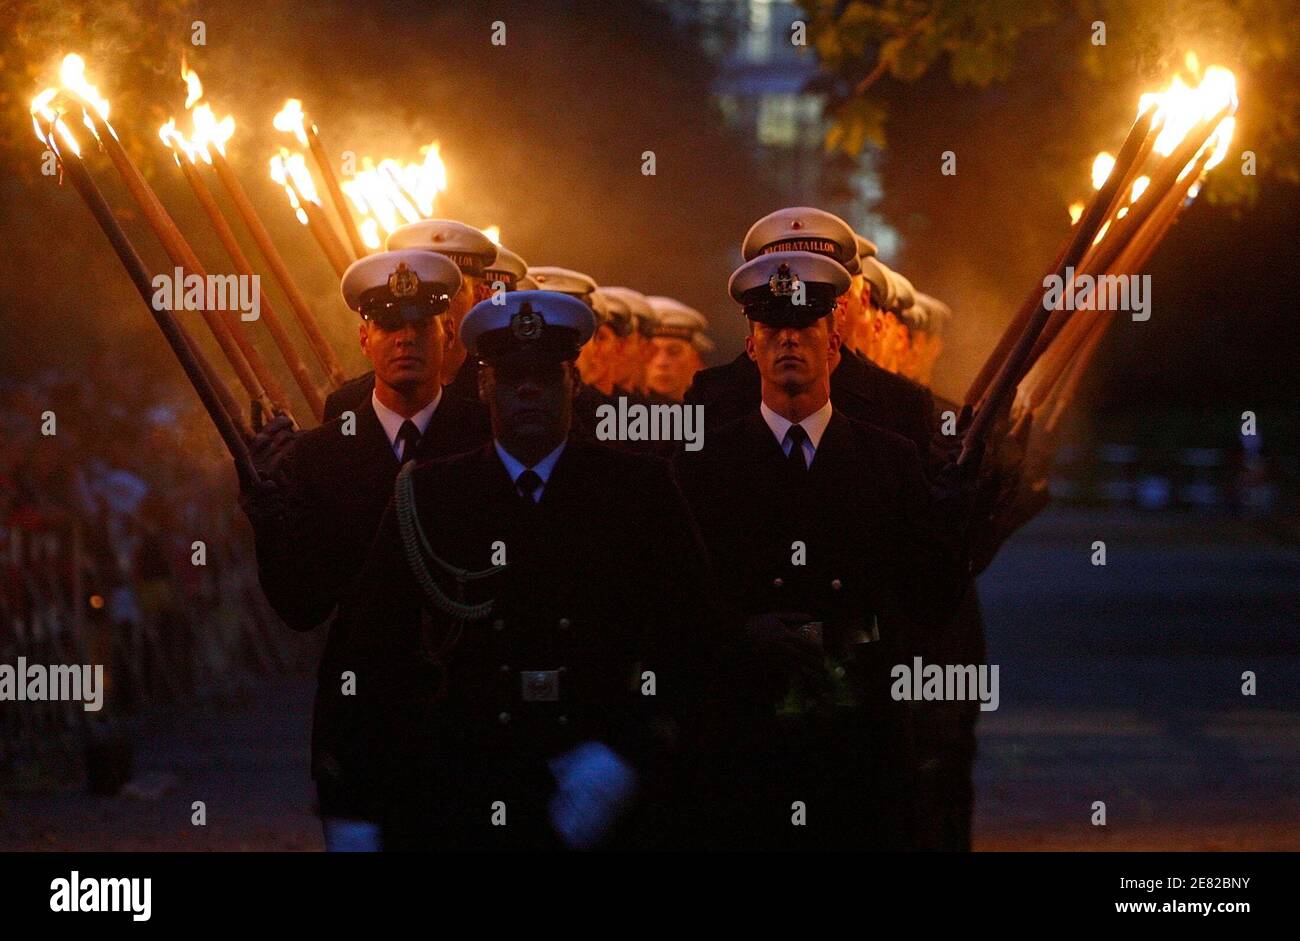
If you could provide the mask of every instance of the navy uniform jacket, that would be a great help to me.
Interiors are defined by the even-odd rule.
[[[704,819],[723,819],[721,840],[762,847],[835,846],[863,848],[906,845],[907,793],[912,766],[906,705],[890,700],[888,670],[920,650],[922,636],[950,620],[964,583],[962,559],[934,511],[915,447],[907,440],[834,411],[807,474],[793,476],[780,445],[757,409],[709,435],[705,449],[678,455],[675,468],[715,564],[723,601],[732,617],[743,622],[772,612],[797,612],[806,620],[822,622],[826,651],[842,672],[843,689],[833,709],[807,713],[802,719],[781,717],[772,701],[754,701],[762,668],[745,666],[763,655],[744,640],[725,657],[735,663],[726,697],[736,704],[733,718],[721,722],[727,740],[714,747],[716,773],[700,789],[713,795],[714,807]],[[809,827],[795,830],[789,823],[792,800],[808,801]],[[880,640],[861,644],[871,634],[875,623]],[[734,791],[728,781],[746,782]]]
[[[260,583],[268,601],[286,623],[296,630],[310,630],[327,621],[366,557],[391,497],[399,463],[369,400],[356,407],[356,435],[343,435],[341,420],[335,420],[297,435],[286,458],[282,483],[283,502],[278,512],[254,516],[254,530]],[[444,395],[419,443],[417,457],[428,458],[459,453],[479,446],[489,435],[485,409]],[[337,802],[330,774],[322,782],[317,743],[322,735],[319,691],[313,734],[313,772],[321,783],[320,796],[323,813],[346,815],[351,811]],[[320,684],[337,689],[339,678],[321,665]],[[325,661],[338,641],[335,625],[331,625],[326,643]]]
[[[641,771],[643,792],[651,791],[660,757],[681,730],[690,703],[696,701],[711,628],[708,564],[689,510],[663,461],[616,451],[571,436],[536,505],[523,502],[491,443],[467,455],[417,465],[412,480],[419,514],[435,555],[452,566],[473,572],[491,568],[495,551],[505,551],[505,570],[465,584],[461,598],[472,603],[492,598],[494,609],[481,620],[461,621],[445,613],[421,591],[403,549],[395,508],[390,506],[371,554],[339,616],[340,643],[330,652],[331,671],[355,670],[357,696],[340,695],[338,683],[325,689],[343,735],[325,747],[361,786],[385,825],[386,846],[478,847],[550,845],[546,806],[554,787],[546,760],[589,739],[607,744]],[[558,700],[525,699],[522,672],[558,671]],[[491,826],[492,804],[506,803],[507,827]],[[441,569],[433,567],[440,584],[454,598],[460,589]],[[644,670],[655,673],[655,696],[642,695]]]
[[[374,388],[375,377],[373,370],[346,381],[327,396],[324,405],[323,422],[327,423],[337,418],[346,410],[358,410],[361,405],[368,401]]]
[[[916,383],[883,369],[851,350],[841,350],[841,361],[831,375],[831,400],[836,410],[851,418],[891,431],[912,441],[923,457],[929,452],[933,406],[929,391]],[[757,367],[745,352],[729,363],[705,369],[697,373],[685,396],[686,404],[703,404],[706,429],[710,431],[729,423],[758,407],[761,399],[761,382]]]

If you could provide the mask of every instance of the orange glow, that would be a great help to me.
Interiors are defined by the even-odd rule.
[[[1212,117],[1228,105],[1234,113],[1237,106],[1236,79],[1232,71],[1214,64],[1202,72],[1195,52],[1187,52],[1184,63],[1186,72],[1196,84],[1191,86],[1181,75],[1175,75],[1166,90],[1143,94],[1139,100],[1139,114],[1152,104],[1157,106],[1157,119],[1163,119],[1164,125],[1155,142],[1155,151],[1163,156],[1171,154],[1186,135],[1198,122]],[[1206,165],[1207,171],[1220,163],[1226,154],[1235,126],[1235,118],[1231,114],[1218,123],[1207,145],[1212,147],[1212,155]]]
[[[403,224],[433,217],[437,194],[447,189],[447,172],[436,142],[420,149],[422,161],[408,162],[386,157],[377,162],[371,157],[362,157],[360,170],[351,177],[340,182],[340,187],[359,214],[359,230],[364,244],[371,249],[381,248],[383,237]]]

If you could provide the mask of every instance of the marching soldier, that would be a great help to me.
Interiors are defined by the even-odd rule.
[[[694,377],[703,367],[702,355],[715,347],[706,335],[708,321],[700,312],[677,300],[662,295],[646,298],[655,312],[651,340],[653,355],[648,366],[646,384],[649,390],[671,402],[681,402]]]
[[[944,336],[952,316],[951,308],[941,301],[927,294],[918,293],[916,297],[917,306],[923,307],[926,312],[925,325],[912,336],[911,350],[905,375],[924,386],[930,387],[934,365],[943,348]]]
[[[600,387],[586,380],[589,375],[597,382],[610,384],[619,366],[619,356],[615,348],[620,322],[630,330],[630,318],[614,309],[589,275],[569,269],[552,266],[528,268],[528,278],[542,290],[557,292],[580,300],[591,310],[597,326],[592,338],[583,344],[577,362],[579,371],[578,386],[573,408],[573,427],[575,434],[594,440],[597,424],[596,409],[610,402],[610,396]]]
[[[907,322],[909,314],[915,303],[915,291],[909,279],[891,268],[892,289],[883,319],[884,327],[881,340],[879,365],[893,374],[900,374],[900,366],[905,359],[909,338]]]
[[[367,769],[368,787],[382,799],[387,848],[586,848],[614,842],[636,794],[651,803],[659,796],[657,770],[681,729],[680,705],[699,689],[691,677],[700,666],[708,619],[707,564],[690,513],[665,463],[615,451],[570,434],[578,351],[596,327],[590,308],[576,298],[544,290],[507,294],[505,304],[479,303],[462,322],[462,340],[481,365],[480,390],[492,423],[492,441],[472,453],[403,470],[373,551],[343,609],[339,664],[356,673],[356,696],[334,696],[350,723],[351,763]]]
[[[392,491],[401,463],[473,449],[489,437],[486,416],[481,404],[463,402],[445,394],[441,385],[444,355],[451,338],[447,309],[461,287],[460,273],[449,258],[425,250],[376,253],[356,262],[345,272],[341,286],[345,302],[360,314],[360,345],[374,368],[374,387],[352,417],[335,419],[307,432],[293,433],[286,418],[270,422],[254,442],[254,453],[266,482],[240,499],[254,527],[260,581],[265,595],[282,619],[295,630],[312,630],[330,617],[369,549]],[[343,760],[348,744],[340,741],[332,696],[342,681],[337,628],[331,624],[320,669],[313,728],[312,769],[317,785],[327,849],[376,848],[377,826],[371,794],[355,786],[355,772]]]
[[[453,298],[447,312],[453,335],[444,359],[442,383],[448,385],[453,383],[465,359],[465,354],[455,333],[462,318],[474,304],[491,294],[493,283],[511,270],[494,267],[498,254],[498,247],[479,229],[451,220],[424,220],[402,226],[392,232],[386,241],[387,250],[426,250],[444,255],[456,265],[461,275],[460,289]],[[323,421],[329,421],[364,404],[374,387],[374,372],[368,372],[346,382],[326,398]],[[473,402],[477,400],[471,375],[469,396],[458,386],[453,394]],[[489,270],[494,274],[491,282],[487,277]]]
[[[845,414],[906,436],[924,453],[929,446],[932,405],[929,394],[918,386],[879,367],[850,350],[836,349],[830,380],[832,399]],[[851,228],[837,216],[808,206],[776,211],[754,223],[746,237],[742,254],[748,260],[773,251],[806,250],[832,259],[841,265],[858,263],[858,241]],[[687,404],[703,404],[706,426],[711,430],[744,415],[759,405],[761,383],[754,362],[743,352],[731,363],[699,371],[686,395]]]
[[[649,389],[647,383],[647,373],[654,349],[651,344],[657,313],[647,297],[639,291],[621,286],[601,287],[601,294],[610,301],[611,309],[620,312],[614,325],[617,333],[613,387],[610,392],[611,397],[627,396],[631,401],[647,403],[667,403],[667,399]]]
[[[489,298],[498,291],[505,292],[526,289],[519,284],[526,277],[528,265],[523,258],[506,247],[498,245],[495,259],[486,265],[484,271],[484,284]]]
[[[859,301],[853,311],[859,318],[853,330],[853,340],[856,352],[865,359],[878,364],[880,334],[882,329],[883,309],[891,293],[889,269],[873,255],[860,256],[860,273],[856,278]]]
[[[677,473],[714,559],[727,612],[745,625],[744,640],[727,660],[738,666],[729,686],[733,711],[720,724],[722,741],[709,752],[712,771],[700,785],[709,816],[723,818],[721,839],[761,847],[899,848],[911,845],[912,756],[908,740],[908,710],[888,695],[888,671],[918,648],[918,635],[947,621],[962,579],[962,556],[949,533],[959,532],[961,513],[939,513],[927,488],[918,449],[905,438],[848,417],[833,398],[829,365],[839,345],[832,314],[851,277],[836,259],[806,251],[780,251],[758,256],[733,273],[729,289],[750,322],[745,354],[760,376],[761,399],[745,416],[712,432],[708,448],[677,455]]]

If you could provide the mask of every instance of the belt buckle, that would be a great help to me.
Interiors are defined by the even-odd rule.
[[[545,671],[520,671],[521,689],[521,699],[525,702],[553,702],[559,700],[559,670],[549,670]]]

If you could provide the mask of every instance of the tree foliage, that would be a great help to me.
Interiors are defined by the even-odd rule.
[[[1122,95],[1135,105],[1138,92],[1164,87],[1191,49],[1203,64],[1220,63],[1236,72],[1241,102],[1233,156],[1250,149],[1256,153],[1259,173],[1300,182],[1300,159],[1295,152],[1300,130],[1300,0],[973,0],[799,0],[809,18],[809,33],[823,72],[821,84],[828,92],[826,149],[858,157],[866,145],[887,146],[891,101],[888,83],[911,84],[931,73],[943,73],[954,86],[985,87],[1011,79],[1023,64],[1029,44],[1048,44],[1075,69],[1085,104]],[[1211,198],[1236,201],[1254,196],[1254,177],[1223,172],[1212,177]],[[1098,23],[1104,28],[1104,44],[1098,43]]]

